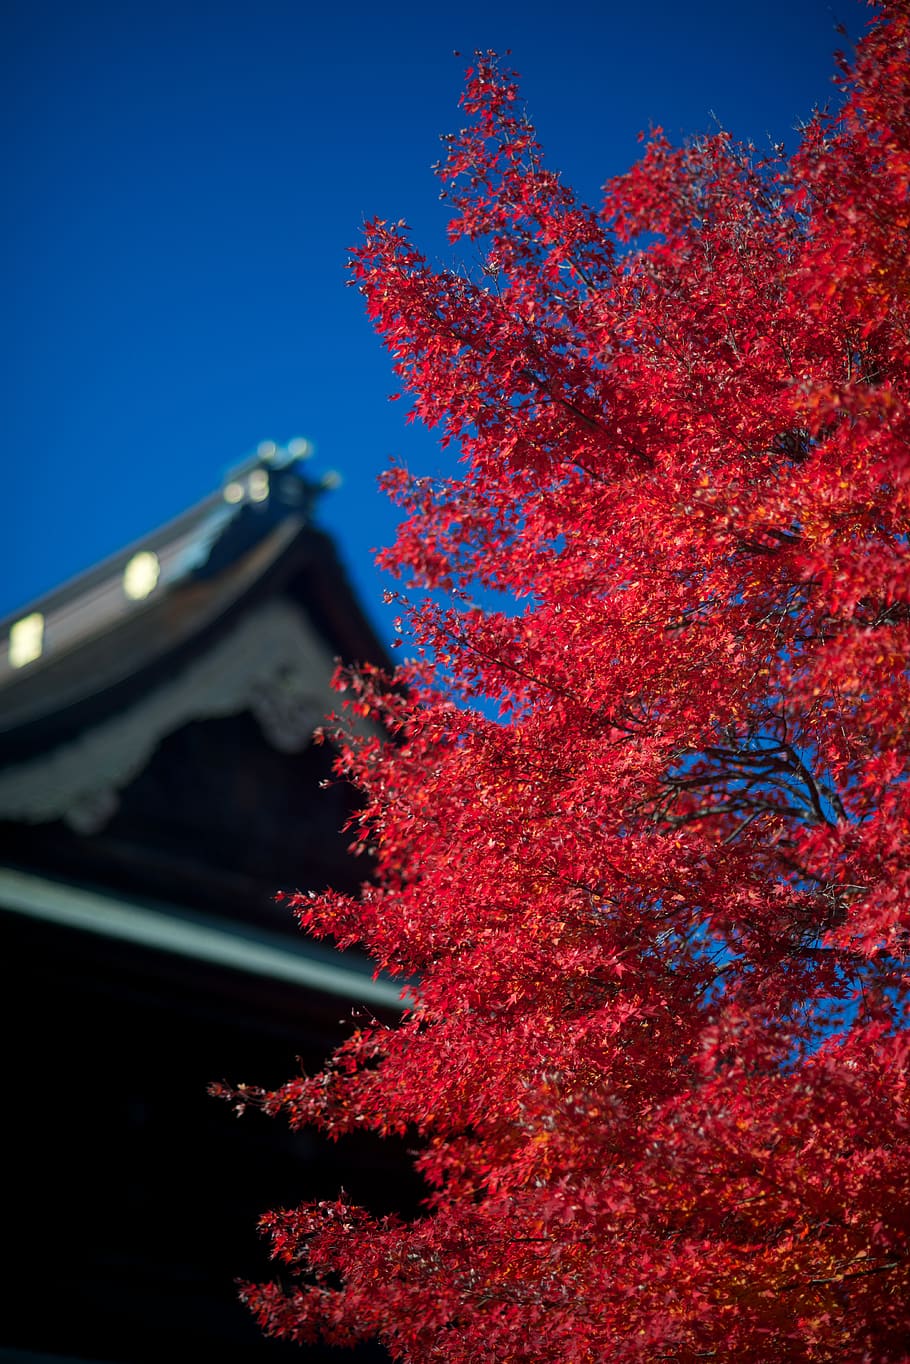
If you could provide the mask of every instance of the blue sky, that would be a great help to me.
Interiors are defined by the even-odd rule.
[[[389,361],[363,316],[359,295],[345,287],[345,255],[367,217],[406,218],[430,259],[453,262],[431,165],[440,155],[439,135],[462,125],[457,103],[468,53],[477,48],[509,49],[549,162],[588,199],[636,158],[638,130],[659,122],[674,140],[710,128],[713,114],[737,136],[794,142],[793,125],[831,97],[836,22],[858,37],[870,12],[855,0],[653,0],[650,4],[473,0],[449,7],[415,3],[311,5],[304,0],[245,3],[7,0],[0,26],[0,99],[4,128],[2,385],[3,459],[0,614],[11,611],[163,522],[218,486],[224,469],[245,459],[260,441],[303,435],[315,443],[314,473],[339,469],[345,484],[322,501],[322,521],[335,535],[364,603],[387,637],[392,633],[370,551],[392,537],[395,515],[375,490],[376,477],[394,455],[425,471],[443,467],[432,436],[404,423],[404,405],[386,401],[394,386]]]

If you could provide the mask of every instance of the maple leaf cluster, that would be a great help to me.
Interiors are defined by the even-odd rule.
[[[910,1359],[910,1114],[908,1110],[910,639],[910,10],[890,3],[841,72],[842,104],[804,127],[796,154],[760,156],[722,131],[678,149],[654,131],[637,166],[608,185],[600,210],[585,208],[545,165],[512,76],[488,53],[470,70],[463,105],[469,120],[437,169],[453,212],[450,233],[480,264],[473,274],[434,267],[413,247],[404,224],[370,223],[352,271],[416,415],[463,457],[449,479],[386,475],[405,518],[384,563],[399,576],[416,656],[390,681],[369,671],[341,679],[353,709],[381,723],[383,735],[342,742],[339,770],[365,793],[356,838],[376,867],[359,896],[295,897],[306,930],[367,949],[379,967],[409,980],[400,1026],[369,1023],[342,1045],[322,1073],[238,1097],[335,1136],[360,1129],[410,1135],[428,1194],[417,1219],[374,1218],[342,1199],[267,1216],[279,1280],[243,1292],[265,1329],[296,1341],[381,1339],[395,1359],[421,1364],[641,1361],[890,1361]]]

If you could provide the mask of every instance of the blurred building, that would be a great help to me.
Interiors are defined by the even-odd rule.
[[[331,541],[312,522],[318,486],[303,473],[301,444],[266,446],[205,502],[0,625],[0,914],[6,1011],[3,1126],[6,1170],[4,1307],[0,1317],[0,1359],[149,1361],[169,1358],[232,1361],[337,1357],[263,1340],[236,1300],[235,1277],[270,1277],[266,1247],[253,1228],[266,1208],[346,1192],[378,1211],[413,1207],[415,1191],[402,1147],[364,1140],[330,1144],[254,1114],[239,1119],[205,1092],[213,1079],[278,1084],[302,1065],[313,1069],[363,1012],[395,1017],[399,987],[373,976],[368,962],[306,941],[272,895],[280,888],[353,889],[364,875],[340,831],[354,805],[349,787],[331,782],[332,748],[312,743],[314,729],[334,704],[329,685],[335,660],[385,662],[384,652],[352,593]],[[385,1358],[374,1346],[347,1358]]]

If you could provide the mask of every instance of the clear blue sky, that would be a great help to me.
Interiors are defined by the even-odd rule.
[[[261,440],[306,436],[316,444],[314,473],[336,467],[345,484],[323,500],[323,522],[334,532],[368,610],[389,633],[370,550],[391,538],[395,515],[374,490],[376,477],[394,453],[427,470],[441,466],[432,437],[404,424],[404,405],[386,402],[394,385],[388,359],[363,318],[359,295],[344,287],[344,257],[366,216],[405,217],[430,258],[451,261],[431,165],[440,155],[438,135],[461,126],[457,102],[467,55],[475,48],[509,49],[550,163],[592,201],[604,180],[636,159],[638,130],[659,122],[674,139],[708,129],[714,115],[737,136],[794,142],[793,124],[830,98],[837,21],[858,37],[870,14],[857,0],[550,0],[472,0],[448,6],[404,0],[387,4],[176,0],[7,0],[0,26],[0,103],[3,113],[3,533],[0,537],[0,615],[16,608],[181,511],[219,484],[222,470],[246,457]]]

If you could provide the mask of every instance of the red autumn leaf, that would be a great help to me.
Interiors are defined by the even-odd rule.
[[[380,968],[419,981],[400,1025],[359,1030],[318,1075],[235,1097],[328,1131],[414,1132],[428,1203],[418,1220],[374,1219],[342,1202],[276,1213],[265,1221],[285,1280],[243,1290],[264,1329],[297,1341],[380,1338],[398,1361],[545,1364],[708,1359],[746,1364],[906,1360],[910,1335],[910,1134],[906,971],[910,925],[910,685],[910,347],[910,18],[894,0],[860,47],[839,112],[814,119],[793,158],[760,161],[724,133],[678,149],[657,129],[637,166],[608,186],[602,210],[587,210],[544,164],[510,76],[482,53],[467,79],[467,129],[451,138],[439,173],[453,211],[452,240],[472,239],[484,262],[476,275],[431,268],[399,225],[370,223],[353,272],[417,416],[463,455],[448,479],[385,477],[405,517],[385,563],[416,590],[407,612],[416,660],[389,678],[345,674],[349,710],[380,722],[339,747],[338,770],[365,793],[357,836],[376,868],[360,897],[301,898],[295,908],[308,931],[367,948]],[[492,608],[488,588],[522,607]]]

